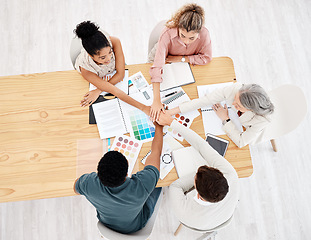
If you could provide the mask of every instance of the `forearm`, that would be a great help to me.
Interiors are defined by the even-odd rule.
[[[161,102],[160,91],[160,83],[158,82],[154,82],[153,84],[152,82],[153,88],[153,97],[154,97],[153,101],[156,102]]]
[[[123,72],[117,71],[117,73],[109,80],[109,84],[110,83],[114,85],[118,83],[123,80],[124,76],[124,70]]]
[[[151,149],[151,153],[147,158],[145,163],[147,167],[147,165],[151,165],[155,167],[160,171],[160,158],[162,150],[163,142],[163,127],[158,125],[156,125],[155,135],[153,140],[152,143]]]

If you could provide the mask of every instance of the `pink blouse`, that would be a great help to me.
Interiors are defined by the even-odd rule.
[[[162,82],[162,67],[164,66],[166,59],[167,55],[180,56],[188,56],[190,64],[197,65],[204,65],[208,63],[212,60],[212,53],[211,40],[207,28],[203,27],[200,32],[197,39],[193,42],[187,45],[183,43],[178,34],[177,28],[169,28],[165,27],[159,39],[154,61],[153,65],[150,69],[151,82]]]

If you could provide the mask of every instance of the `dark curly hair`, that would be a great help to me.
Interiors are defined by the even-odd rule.
[[[209,202],[215,203],[220,201],[224,199],[228,192],[229,188],[226,178],[223,175],[219,170],[205,165],[200,167],[199,168],[197,172],[195,182],[196,188],[201,197],[205,200]]]
[[[101,31],[99,31],[99,27],[94,23],[90,21],[84,21],[77,25],[75,30],[74,31],[75,34],[82,40],[82,44],[84,48],[91,56],[98,55],[100,50],[103,48],[107,47],[111,47],[109,41]]]
[[[128,168],[128,162],[124,155],[119,152],[115,151],[109,151],[102,157],[98,165],[97,170],[97,174],[102,184],[108,187],[117,187],[121,185],[125,180],[127,174]]]

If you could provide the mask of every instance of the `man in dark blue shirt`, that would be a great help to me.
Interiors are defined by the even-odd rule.
[[[144,169],[131,176],[131,178],[127,177],[128,163],[124,155],[116,151],[112,151],[108,152],[103,156],[98,165],[97,173],[84,174],[76,180],[74,187],[75,192],[85,196],[96,209],[98,219],[106,226],[116,231],[123,233],[130,233],[135,232],[143,228],[151,216],[162,188],[155,188],[159,178],[160,158],[163,142],[163,127],[155,123],[156,129],[151,148],[151,153],[146,160]]]

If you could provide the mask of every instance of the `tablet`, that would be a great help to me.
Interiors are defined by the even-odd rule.
[[[207,136],[206,140],[220,155],[225,156],[225,154],[227,150],[228,144],[229,146],[229,141],[227,140],[216,136],[208,133]]]

